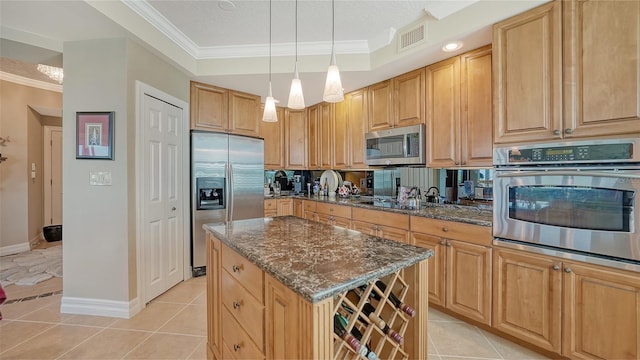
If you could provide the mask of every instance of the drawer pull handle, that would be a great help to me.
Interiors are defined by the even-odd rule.
[[[442,239],[439,244],[443,246],[447,245],[446,244],[446,240]]]
[[[233,272],[239,272],[241,269],[241,267],[237,265],[233,265],[232,268]]]
[[[447,227],[443,227],[442,230],[444,232],[448,232],[448,228]]]
[[[233,350],[237,352],[238,351],[241,349],[241,345],[239,344],[234,344],[233,346]]]
[[[553,268],[554,271],[556,271],[560,270],[560,266],[558,265],[554,265]]]
[[[566,269],[565,267],[564,271],[567,273],[571,273],[572,271],[572,269],[567,267]]]
[[[241,305],[242,304],[238,301],[234,301],[233,303],[233,307],[234,309],[238,309]]]

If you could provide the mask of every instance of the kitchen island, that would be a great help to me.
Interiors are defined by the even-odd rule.
[[[207,254],[208,353],[212,359],[349,359],[364,358],[353,350],[363,350],[356,343],[385,359],[425,359],[427,352],[427,259],[433,255],[431,250],[392,241],[346,229],[289,216],[235,221],[224,224],[206,224],[208,249]],[[334,333],[334,315],[340,313],[346,332],[354,335],[340,337]],[[370,305],[376,308],[372,315],[363,310]],[[381,324],[371,318],[387,320]]]

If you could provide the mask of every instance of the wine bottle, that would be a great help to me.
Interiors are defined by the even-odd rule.
[[[366,356],[368,352],[368,348],[362,345],[359,340],[352,335],[346,331],[346,329],[342,323],[340,314],[334,314],[334,333],[344,340],[355,352],[363,356]]]
[[[358,353],[363,356],[369,360],[380,360],[378,356],[374,352],[369,350],[369,348],[360,342],[362,339],[362,333],[358,329],[354,327],[351,331],[351,335],[361,344],[362,349]],[[346,331],[346,327],[348,323],[348,320],[339,314],[334,314],[334,322],[340,322],[340,326]],[[334,327],[335,329],[335,324]]]
[[[363,306],[362,313],[367,316],[370,321],[381,329],[387,335],[396,342],[400,344],[403,342],[403,337],[398,333],[395,330],[391,329],[381,317],[375,314],[375,307],[371,303],[367,302]],[[360,295],[354,290],[350,290],[347,296],[350,300],[356,304],[360,301]]]
[[[391,291],[388,298],[394,306],[407,314],[412,317],[415,317],[415,309],[399,300]],[[386,291],[386,285],[381,281],[377,279],[376,284],[379,289],[384,292]],[[382,297],[375,291],[371,291],[369,296],[374,299],[379,301]],[[366,290],[366,285],[359,287],[363,290]]]

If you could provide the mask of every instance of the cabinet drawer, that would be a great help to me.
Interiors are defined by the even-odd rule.
[[[463,223],[413,216],[410,218],[411,224],[411,231],[423,233],[454,240],[459,240],[480,245],[491,246],[492,240],[492,228],[488,227]]]
[[[303,207],[305,212],[309,211],[310,212],[315,212],[316,210],[316,202],[314,201],[304,200],[303,203]]]
[[[318,213],[340,217],[351,219],[351,207],[332,204],[324,203],[317,203],[316,212]]]
[[[230,275],[246,288],[260,303],[263,303],[263,271],[246,259],[227,246],[223,246],[221,257],[222,259],[222,267]]]
[[[264,354],[260,350],[253,342],[250,337],[238,324],[228,310],[225,307],[222,312],[223,336],[223,359],[235,359],[239,360],[250,359],[264,359]]]
[[[277,200],[275,199],[265,199],[264,202],[264,208],[265,212],[269,210],[277,211]]]
[[[360,208],[352,208],[352,220],[356,220],[374,224],[408,230],[409,228],[409,216],[407,215]]]
[[[263,333],[264,317],[264,309],[263,304],[254,297],[240,284],[231,276],[226,272],[223,271],[222,278],[222,301],[225,307],[238,322],[246,331],[260,349],[264,349]]]

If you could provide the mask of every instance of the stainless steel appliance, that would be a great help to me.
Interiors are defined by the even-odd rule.
[[[638,152],[640,139],[617,139],[613,140],[579,141],[503,147],[494,149],[494,162],[496,173],[494,180],[494,199],[493,232],[496,240],[536,246],[544,249],[562,251],[564,257],[597,258],[640,264],[640,196],[640,156]]]
[[[254,138],[218,133],[191,131],[191,166],[192,212],[191,221],[192,251],[192,267],[194,276],[204,275],[206,271],[206,248],[205,233],[202,228],[202,224],[263,217],[264,148],[263,140]]]
[[[424,124],[415,125],[371,132],[365,134],[365,141],[366,145],[365,154],[366,164],[387,166],[394,165],[410,165],[425,164],[425,128]]]

